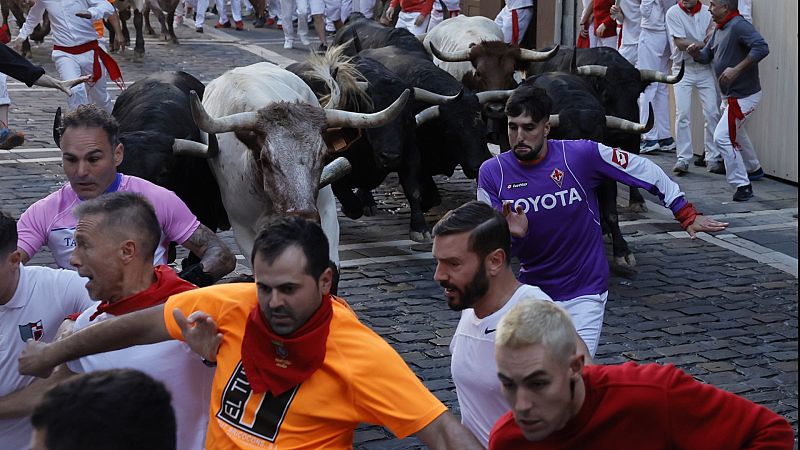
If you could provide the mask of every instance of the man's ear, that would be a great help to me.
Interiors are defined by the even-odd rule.
[[[318,280],[318,286],[320,291],[325,295],[330,294],[331,288],[332,287],[333,273],[332,269],[329,267],[323,271]]]
[[[12,265],[17,265],[21,262],[22,258],[22,256],[19,250],[18,249],[11,252],[8,257],[8,262]]]
[[[116,167],[120,165],[124,158],[124,145],[120,142],[113,151],[114,162]]]
[[[126,264],[138,257],[138,245],[134,240],[128,239],[123,241],[120,245],[120,250],[123,261]]]
[[[484,262],[490,276],[495,276],[501,272],[506,266],[507,256],[504,250],[498,248],[493,251],[487,255]]]
[[[582,375],[582,370],[585,365],[585,358],[583,353],[577,353],[570,357],[569,364],[570,378],[577,381]]]

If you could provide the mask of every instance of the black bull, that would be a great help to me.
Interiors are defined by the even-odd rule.
[[[558,117],[550,118],[551,130],[548,137],[552,139],[586,139],[606,143],[608,134],[626,133],[635,137],[652,127],[652,111],[647,125],[643,126],[613,117],[607,117],[592,86],[581,77],[565,73],[553,72],[530,77],[524,81],[522,85],[531,85],[544,89],[553,101],[553,115]],[[617,183],[613,180],[606,180],[596,189],[600,211],[600,218],[604,233],[611,234],[614,259],[611,267],[617,272],[627,274],[635,261],[620,231],[616,202],[617,192]]]
[[[173,155],[173,142],[175,138],[184,139],[200,142],[201,132],[192,118],[189,102],[189,92],[195,90],[201,97],[205,86],[198,80],[184,71],[156,73],[139,80],[123,92],[116,101],[112,113],[119,123],[119,138],[124,146],[125,157],[118,168],[120,172],[142,178],[171,190],[177,194],[197,217],[199,221],[212,230],[229,229],[230,225],[221,198],[218,186],[206,160],[194,157]]]
[[[605,110],[605,114],[636,122],[640,120],[638,97],[651,82],[677,83],[683,77],[683,67],[677,76],[669,76],[652,71],[640,71],[614,49],[605,47],[585,49],[564,48],[562,47],[554,57],[546,61],[529,63],[526,74],[531,75],[549,72],[563,72],[568,73],[577,69],[577,74],[582,75],[593,88],[600,102]],[[638,155],[641,141],[640,135],[610,130],[605,136],[604,144],[619,148]],[[646,211],[642,194],[635,188],[630,188],[630,210],[635,211]]]

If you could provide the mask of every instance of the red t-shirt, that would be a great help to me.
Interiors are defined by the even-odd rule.
[[[593,6],[594,24],[594,29],[598,28],[600,24],[605,24],[605,30],[600,37],[604,38],[616,35],[616,31],[617,25],[615,20],[610,15],[610,7],[614,4],[614,0],[594,0]]]
[[[656,364],[639,365],[631,362],[622,365],[606,366],[586,366],[582,372],[586,390],[586,398],[578,414],[561,429],[542,441],[532,442],[525,440],[510,411],[500,418],[491,432],[489,450],[577,449],[583,448],[625,450],[696,449],[710,450],[743,449],[793,449],[793,430],[786,420],[764,407],[710,385],[698,382],[672,365],[663,366]]]

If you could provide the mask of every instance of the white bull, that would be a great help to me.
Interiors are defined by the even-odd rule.
[[[513,89],[517,84],[513,77],[515,71],[528,62],[545,60],[555,54],[557,48],[547,52],[539,52],[512,46],[503,42],[503,32],[495,22],[485,17],[460,15],[442,22],[425,36],[423,43],[427,51],[431,54],[436,65],[452,75],[470,89],[477,92]]]
[[[319,190],[324,158],[330,153],[323,137],[329,128],[371,128],[381,126],[399,114],[409,95],[408,91],[386,110],[372,114],[362,114],[322,109],[310,88],[296,75],[269,63],[259,63],[250,66],[235,68],[212,81],[206,88],[202,104],[196,95],[192,95],[192,113],[199,128],[207,133],[206,145],[176,142],[176,151],[193,154],[204,153],[219,185],[223,203],[227,211],[237,244],[248,261],[258,232],[272,217],[289,214],[318,219],[329,241],[330,259],[338,265],[339,228],[334,197],[329,185]]]

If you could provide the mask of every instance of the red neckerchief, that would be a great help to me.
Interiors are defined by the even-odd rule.
[[[741,15],[738,10],[739,9],[737,9],[730,11],[718,24],[717,22],[716,28],[719,29],[723,28],[727,23],[735,17]]]
[[[730,140],[734,149],[739,149],[740,147],[736,140],[736,120],[744,120],[745,117],[738,102],[738,99],[731,97],[727,97],[728,109],[728,128]]]
[[[125,90],[125,85],[122,76],[121,70],[115,60],[99,46],[98,40],[94,40],[77,46],[69,47],[54,45],[52,49],[75,55],[82,54],[90,51],[94,51],[93,70],[93,76],[91,82],[94,83],[98,81],[102,75],[102,68],[100,64],[101,59],[108,72],[109,76],[121,89]]]
[[[303,326],[288,336],[281,336],[274,333],[264,319],[259,306],[255,306],[248,317],[241,349],[242,363],[248,380],[254,392],[271,392],[273,396],[277,396],[308,379],[314,372],[322,366],[326,353],[326,344],[333,312],[331,295],[324,295],[318,309]]]
[[[686,9],[681,1],[679,0],[677,4],[678,4],[679,8],[683,10],[683,11],[691,16],[695,15],[696,13],[700,11],[702,5],[700,1],[701,0],[698,0],[694,7],[690,9]]]
[[[89,320],[91,321],[104,312],[117,316],[144,309],[156,305],[163,304],[169,296],[197,288],[194,284],[188,282],[178,277],[176,273],[169,266],[163,265],[159,265],[154,268],[154,272],[156,276],[156,281],[143,291],[115,302],[111,303],[104,300],[97,306],[97,310],[90,316]]]

